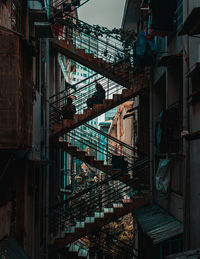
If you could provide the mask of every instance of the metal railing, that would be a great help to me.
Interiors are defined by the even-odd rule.
[[[79,48],[84,48],[89,54],[91,50],[96,57],[101,57],[104,61],[106,56],[107,62],[115,62],[123,57],[131,55],[131,63],[134,67],[134,64],[133,58],[135,50],[135,36],[131,34],[127,37],[122,36],[124,32],[120,30],[114,29],[110,31],[105,27],[101,27],[97,25],[91,25],[67,13],[64,18],[59,19],[54,27],[54,32],[57,37],[77,46]],[[60,25],[63,28],[62,33],[57,29]]]
[[[94,216],[94,212],[100,212],[104,211],[104,208],[113,208],[113,203],[132,202],[130,201],[136,199],[138,195],[143,195],[142,192],[144,190],[148,190],[149,186],[144,184],[144,179],[140,180],[141,175],[140,171],[144,172],[144,168],[147,167],[148,159],[141,159],[134,163],[134,165],[130,167],[125,171],[122,170],[118,173],[110,177],[103,181],[96,183],[92,184],[91,186],[80,192],[70,196],[69,198],[55,207],[50,209],[50,232],[55,234],[58,233],[67,232],[68,228],[76,224],[76,222],[82,222],[89,216]],[[134,174],[133,178],[126,178],[126,182],[122,183],[118,180],[120,176],[128,171],[133,170]]]
[[[63,19],[66,15],[71,13],[78,9],[80,7],[88,2],[90,0],[74,0],[70,1],[66,0],[63,0],[59,2],[56,0],[52,0],[49,5],[51,13],[50,20],[51,23],[56,23],[61,19]]]
[[[87,100],[92,97],[95,91],[96,91],[95,87],[96,83],[100,83],[105,91],[105,99],[112,99],[114,94],[121,94],[123,89],[125,89],[125,87],[105,78],[106,77],[102,76],[97,79],[93,80],[93,78],[97,75],[95,74],[90,77],[91,82],[85,85],[84,85],[82,80],[79,84],[72,85],[73,89],[71,92],[63,91],[55,95],[50,98],[50,119],[51,125],[52,127],[54,123],[61,123],[62,121],[62,111],[61,113],[62,108],[66,103],[67,98],[71,96],[74,100],[73,103],[76,107],[76,113],[79,114],[83,113],[84,110],[87,109]],[[123,82],[127,82],[129,78],[125,78]],[[119,71],[118,70],[117,66],[115,71]]]
[[[135,163],[138,159],[147,158],[146,154],[127,144],[107,134],[88,124],[84,124],[85,128],[89,128],[86,130],[81,126],[75,129],[68,133],[70,140],[70,144],[85,149],[87,146],[91,150],[93,154],[97,154],[96,159],[98,159],[98,154],[102,154],[105,159],[108,163],[113,165],[113,168],[116,168],[121,162],[121,169],[127,166],[127,167]]]

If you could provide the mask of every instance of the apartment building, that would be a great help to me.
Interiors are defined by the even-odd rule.
[[[48,6],[48,2],[34,1],[9,1],[1,1],[0,6],[0,57],[1,61],[0,76],[0,89],[1,95],[0,118],[0,151],[1,155],[0,174],[0,258],[10,257],[12,253],[21,258],[20,254],[25,258],[49,258],[49,230],[50,218],[48,215],[49,202],[53,203],[57,195],[55,187],[53,182],[57,172],[50,170],[54,162],[49,159],[53,157],[50,145],[50,116],[49,98],[57,92],[64,89],[65,75],[59,62],[58,57],[52,50],[49,38],[53,37],[53,33],[49,18],[55,18],[52,6]],[[69,59],[67,59],[68,69],[70,71],[70,64]],[[73,11],[73,15],[76,16],[76,11]]]
[[[136,229],[136,247],[139,258],[149,258],[149,252],[155,258],[164,258],[168,255],[190,249],[197,249],[200,245],[198,225],[199,213],[198,182],[198,175],[199,165],[197,155],[199,146],[198,121],[199,112],[198,108],[199,60],[199,14],[199,3],[195,1],[133,1],[127,0],[122,27],[130,29],[137,29],[138,37],[136,55],[136,63],[138,60],[138,68],[145,74],[147,69],[152,70],[147,91],[148,103],[139,102],[139,106],[148,107],[149,152],[151,161],[149,171],[151,187],[151,205],[135,211]],[[144,36],[143,54],[139,45],[143,43],[139,39]]]

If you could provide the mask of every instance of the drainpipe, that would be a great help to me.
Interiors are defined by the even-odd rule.
[[[186,250],[190,249],[190,141],[187,141],[184,137],[183,142],[183,147],[185,155],[186,162],[184,190],[184,249]],[[187,103],[187,98],[189,95],[189,78],[187,77],[183,79],[183,83],[185,80],[183,95],[183,130],[188,130],[190,133],[190,106],[188,102]],[[186,75],[189,71],[189,37],[188,35],[184,37],[186,37],[185,44],[185,54],[186,56],[184,70],[184,71]],[[186,3],[186,13],[188,16],[189,12],[189,0],[187,0]]]
[[[153,77],[153,68],[151,68],[151,74],[149,86],[149,132],[150,136],[149,137],[150,145],[149,149],[150,147],[150,202],[152,205],[153,201]]]
[[[50,77],[49,50],[49,38],[47,38],[46,41],[46,102],[45,106],[46,110],[46,147],[45,154],[46,152],[46,157],[49,161],[49,133],[50,129],[49,122],[49,105],[50,85]],[[46,191],[46,205],[45,212],[46,218],[44,219],[45,221],[45,258],[47,259],[48,257],[48,233],[49,217],[49,213],[48,209],[49,205],[49,165],[47,165],[45,177]],[[47,17],[49,20],[49,0],[46,0],[46,3]]]

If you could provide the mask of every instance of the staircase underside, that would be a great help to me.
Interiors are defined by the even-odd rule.
[[[123,68],[123,66],[127,66],[127,64],[123,65],[119,63],[119,68],[118,70],[116,65],[113,69],[112,64],[112,63],[105,62],[100,58],[95,58],[93,54],[87,53],[82,49],[78,49],[75,45],[71,44],[66,44],[68,43],[64,40],[51,39],[50,44],[52,45],[50,45],[53,50],[58,52],[64,55],[85,66],[92,70],[121,85],[127,88],[131,88],[131,87],[133,83],[133,71],[127,68]]]
[[[122,90],[122,94],[115,94],[113,95],[113,99],[105,99],[102,104],[94,104],[94,109],[85,109],[83,114],[75,114],[73,120],[64,120],[64,121],[63,125],[58,123],[55,123],[53,132],[51,135],[55,137],[59,137],[68,132],[91,120],[117,106],[138,95],[142,89],[141,85],[137,84],[136,83],[132,89],[124,89]]]
[[[149,196],[150,195],[146,194],[142,196],[134,197],[134,201],[123,201],[123,207],[121,208],[114,208],[114,211],[112,212],[105,213],[104,217],[102,218],[95,218],[95,221],[92,223],[85,223],[85,227],[83,228],[76,228],[75,232],[73,233],[69,233],[65,234],[63,238],[57,238],[55,241],[55,248],[59,250],[63,248],[68,244],[73,242],[89,234],[95,233],[96,232],[103,226],[114,220],[115,220],[127,214],[132,212],[132,211],[144,206],[148,204],[149,200]]]

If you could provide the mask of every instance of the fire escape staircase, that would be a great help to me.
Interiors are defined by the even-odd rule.
[[[77,253],[78,248],[80,252],[80,247],[72,243],[87,235],[96,231],[106,224],[113,220],[117,219],[148,203],[148,192],[149,186],[144,184],[144,169],[148,163],[148,158],[143,154],[124,143],[110,136],[111,140],[116,142],[126,148],[130,148],[136,154],[137,152],[137,159],[130,160],[130,157],[124,155],[125,159],[129,162],[127,169],[113,169],[111,165],[107,165],[102,161],[95,160],[94,156],[87,156],[85,151],[78,150],[76,146],[70,146],[68,142],[63,141],[57,143],[57,147],[66,151],[77,158],[106,173],[109,177],[105,180],[94,185],[89,188],[79,192],[57,207],[54,211],[54,218],[57,218],[57,227],[62,229],[55,239],[54,249],[67,253],[67,251],[72,254],[73,252]],[[97,143],[84,139],[83,140],[80,135],[80,142],[95,149],[95,145],[98,150],[97,151],[106,153],[106,149],[99,150]],[[109,135],[106,134],[88,124],[84,124],[99,134],[104,134],[104,136],[109,138]],[[74,134],[70,131],[70,136],[76,138],[81,131],[85,135],[87,134],[81,129]],[[75,224],[70,225],[69,223],[71,218],[75,218]],[[128,172],[133,172],[132,178]],[[70,207],[64,207],[66,203]],[[70,211],[72,215],[66,213]],[[119,151],[118,153],[114,155],[120,155]],[[95,142],[95,136],[93,140]],[[81,251],[86,254],[88,253]],[[68,226],[66,226],[68,221]]]
[[[118,169],[114,169],[113,170],[112,165],[108,165],[102,160],[96,160],[94,156],[87,155],[87,153],[88,152],[79,150],[78,147],[74,146],[71,146],[70,143],[65,142],[61,142],[57,144],[57,147],[65,151],[74,157],[95,168],[107,174],[112,176],[115,175],[121,171]],[[129,182],[131,185],[131,182],[127,181],[131,178],[129,174],[123,174],[119,176],[118,180],[119,180],[124,183],[128,184]],[[138,166],[139,168],[140,164],[138,164]]]
[[[87,132],[82,128],[73,131],[68,134],[68,139],[71,139],[77,141],[90,148],[90,150],[93,150],[93,154],[98,153],[103,155],[109,163],[103,160],[99,160],[93,155],[88,155],[87,151],[83,150],[80,150],[80,148],[72,143],[63,140],[56,142],[56,147],[68,153],[72,156],[91,166],[93,168],[95,168],[111,176],[113,176],[120,172],[121,168],[118,168],[111,163],[113,154],[117,159],[123,158],[123,161],[121,163],[126,160],[128,164],[135,164],[134,177],[135,181],[142,180],[140,179],[141,173],[137,174],[137,170],[144,166],[144,163],[148,164],[149,158],[143,153],[123,142],[88,124],[84,124],[84,127],[87,127],[92,133],[94,137],[88,138]],[[126,172],[125,174],[120,174],[118,179],[123,183],[127,184],[131,183],[132,184],[130,180],[131,176]],[[124,149],[129,151],[123,151],[117,150],[113,151],[117,145]],[[104,144],[95,140],[97,139],[101,139],[104,138]],[[108,141],[112,141],[112,145],[110,143],[108,148]],[[135,157],[129,154],[133,153]],[[147,185],[147,190],[149,187]],[[143,189],[145,185],[144,183]],[[142,161],[142,163],[139,162]]]
[[[94,105],[93,109],[85,109],[82,114],[75,114],[73,120],[65,120],[61,123],[55,122],[53,128],[52,136],[57,137],[63,135],[63,134],[72,130],[89,121],[106,112],[113,108],[114,108],[123,103],[131,98],[136,96],[142,90],[143,86],[142,84],[135,84],[134,88],[132,89],[123,89],[121,94],[117,94],[117,93],[113,94],[112,98],[106,99],[103,102],[103,104],[94,104]]]
[[[122,172],[119,173],[80,192],[69,198],[64,202],[53,209],[51,216],[53,220],[51,225],[55,233],[57,233],[53,240],[54,250],[62,251],[62,249],[66,249],[67,245],[72,243],[89,234],[94,233],[103,226],[114,220],[115,220],[131,212],[136,209],[144,206],[148,203],[149,197],[145,192],[137,191],[134,179],[129,179],[126,184],[122,184],[117,180]],[[128,169],[130,170],[134,170],[134,166]],[[112,188],[110,187],[110,183],[112,184]]]
[[[84,33],[75,33],[75,39],[73,34],[68,33],[69,37],[68,40],[65,35],[64,40],[55,39],[51,41],[51,48],[104,76],[100,79],[93,81],[94,84],[97,80],[101,84],[105,83],[105,79],[110,79],[113,81],[112,85],[113,89],[119,88],[119,91],[110,93],[109,85],[106,91],[107,99],[104,99],[102,104],[94,104],[93,109],[82,109],[82,113],[75,114],[73,120],[65,120],[61,121],[61,107],[65,104],[68,93],[64,97],[56,96],[50,104],[51,108],[52,137],[53,142],[56,146],[86,163],[106,173],[108,178],[88,188],[83,191],[71,196],[51,210],[52,214],[51,216],[52,220],[51,224],[53,236],[52,241],[53,249],[60,252],[67,250],[69,252],[75,253],[80,252],[80,248],[75,248],[72,243],[89,234],[94,233],[104,225],[129,213],[136,209],[144,206],[148,204],[149,196],[144,185],[144,181],[139,172],[143,172],[148,162],[146,158],[139,158],[126,169],[115,169],[110,165],[104,163],[104,161],[96,160],[93,156],[89,156],[83,151],[79,150],[76,146],[64,141],[58,141],[60,137],[72,132],[85,123],[126,101],[133,97],[137,96],[145,86],[144,82],[140,82],[134,81],[134,74],[129,61],[124,63],[127,58],[126,54],[122,56],[123,63],[115,61],[117,48],[106,42],[106,45],[101,39],[100,48],[97,54],[93,54],[89,51],[85,51],[85,46],[81,45],[85,38],[81,38]],[[109,60],[107,58],[107,52],[112,53]],[[134,172],[131,176],[126,172]],[[83,258],[87,256],[80,253]],[[83,103],[77,106],[83,107]],[[85,98],[92,97],[87,95]],[[86,99],[82,101],[86,103]]]
[[[127,88],[131,88],[133,84],[134,70],[130,62],[133,53],[129,52],[124,52],[121,40],[118,39],[110,35],[106,35],[106,38],[101,36],[96,36],[96,32],[94,27],[84,22],[69,15],[67,15],[66,19],[60,19],[57,26],[67,26],[67,33],[61,32],[55,26],[53,32],[56,37],[50,41],[52,51],[58,52],[64,55],[96,72],[117,83],[122,85]],[[76,20],[73,23],[72,20]]]
[[[118,65],[118,69],[113,69],[113,63],[109,63],[108,61],[104,61],[103,58],[95,57],[95,55],[91,53],[87,53],[84,49],[77,48],[75,44],[68,44],[66,40],[51,39],[51,42],[50,42],[52,50],[62,54],[81,64],[94,71],[97,72],[102,75],[113,81],[126,87],[126,88],[130,88],[133,83],[133,81],[131,84],[131,78],[130,76],[134,73],[128,69],[130,69],[129,65],[125,64],[120,64]],[[132,78],[133,80],[133,75]]]

